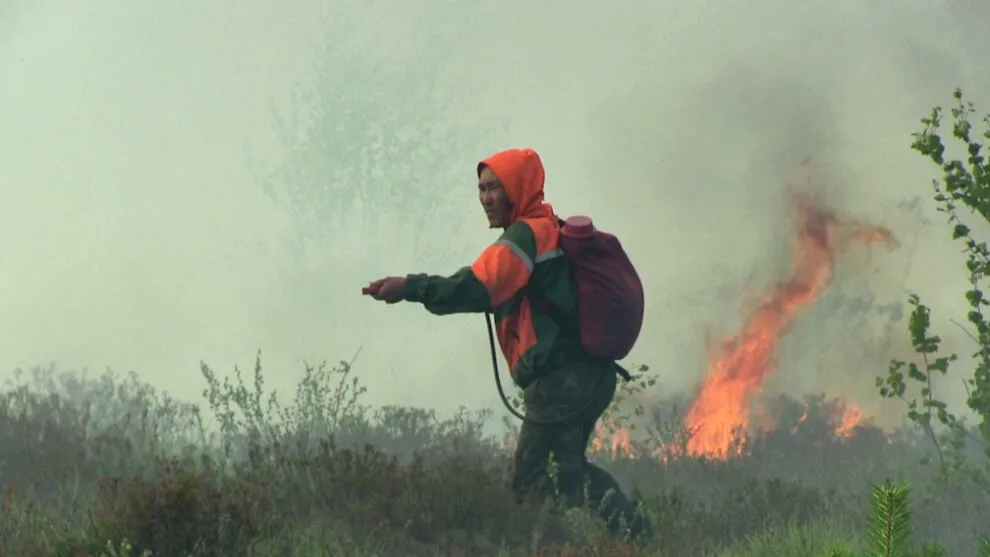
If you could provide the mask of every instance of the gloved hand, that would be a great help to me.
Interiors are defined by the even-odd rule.
[[[368,295],[377,300],[392,304],[402,301],[405,293],[406,285],[406,277],[386,277],[372,282],[366,287],[362,288],[362,295]]]

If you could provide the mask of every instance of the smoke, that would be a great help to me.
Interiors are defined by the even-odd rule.
[[[728,334],[738,322],[740,298],[786,270],[792,235],[785,188],[804,158],[812,160],[815,191],[841,214],[890,227],[903,243],[896,253],[853,254],[839,265],[837,285],[863,286],[885,304],[917,291],[933,308],[935,325],[951,349],[966,353],[968,340],[948,319],[964,320],[962,259],[928,200],[934,168],[908,148],[919,119],[960,85],[980,108],[990,110],[984,37],[968,14],[977,4],[899,3],[897,12],[854,1],[796,5],[777,2],[648,4],[499,3],[304,1],[245,4],[233,12],[190,0],[123,7],[67,1],[56,3],[6,2],[0,17],[0,109],[4,112],[0,129],[0,243],[6,267],[0,278],[0,370],[55,362],[62,368],[135,370],[144,378],[183,397],[198,397],[200,359],[224,372],[249,365],[260,348],[271,387],[289,391],[302,372],[302,361],[345,360],[363,348],[354,370],[369,388],[370,402],[427,405],[447,414],[458,406],[499,408],[487,359],[487,340],[480,316],[437,318],[412,305],[384,306],[358,296],[359,286],[382,275],[424,272],[448,273],[468,263],[492,238],[474,199],[474,162],[510,144],[537,148],[547,165],[547,197],[562,214],[590,213],[601,226],[618,234],[642,271],[649,302],[644,337],[631,358],[662,373],[658,394],[693,389],[705,367],[705,334]],[[889,355],[910,356],[902,323],[882,350],[843,333],[846,326],[824,302],[796,327],[779,365],[777,388],[793,391],[835,387],[834,369],[844,369],[846,395],[872,400],[873,377],[884,373]],[[897,206],[916,196],[932,227]],[[944,386],[957,404],[963,389],[954,378]]]

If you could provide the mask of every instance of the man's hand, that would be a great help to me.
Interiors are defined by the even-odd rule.
[[[406,288],[406,277],[387,277],[372,282],[366,287],[362,289],[362,295],[371,295],[375,300],[384,301],[389,304],[393,304],[403,300]]]

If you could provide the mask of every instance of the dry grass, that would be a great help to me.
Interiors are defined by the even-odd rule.
[[[819,551],[836,539],[849,537],[865,519],[869,480],[882,481],[886,476],[911,477],[917,485],[916,539],[923,540],[947,533],[952,555],[968,555],[976,532],[990,521],[990,501],[962,487],[940,485],[916,463],[922,451],[908,433],[894,443],[876,443],[876,430],[865,429],[849,440],[829,439],[825,426],[808,419],[803,431],[774,434],[753,443],[751,457],[730,463],[678,458],[664,466],[649,458],[605,463],[625,484],[635,483],[658,535],[643,547],[606,538],[590,511],[518,507],[509,491],[510,460],[501,440],[482,434],[486,415],[465,413],[445,421],[424,410],[388,408],[374,412],[356,403],[361,390],[349,379],[347,367],[310,369],[296,404],[284,408],[266,402],[259,364],[254,390],[235,379],[225,384],[204,367],[209,408],[221,419],[221,434],[204,427],[199,406],[177,403],[132,378],[95,378],[38,369],[18,387],[9,385],[0,401],[0,554],[17,556],[118,557],[149,551],[155,557],[244,556],[533,556],[537,555],[622,556],[785,555],[784,550]],[[804,411],[802,401],[783,401],[782,415]]]

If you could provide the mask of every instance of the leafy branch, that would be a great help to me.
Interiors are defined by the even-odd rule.
[[[951,364],[960,360],[956,354],[943,355],[940,350],[942,338],[931,333],[931,311],[916,294],[910,294],[909,303],[913,308],[907,327],[912,345],[922,364],[893,359],[886,377],[878,377],[876,383],[882,397],[902,399],[908,406],[908,418],[923,428],[933,442],[943,474],[969,467],[964,451],[967,439],[983,445],[986,458],[981,470],[971,470],[970,477],[990,488],[990,325],[987,321],[985,307],[990,304],[984,289],[984,282],[990,274],[990,251],[986,243],[975,238],[971,227],[964,222],[960,209],[968,208],[970,214],[978,214],[990,224],[990,166],[984,153],[985,140],[990,139],[990,114],[982,119],[986,127],[981,139],[974,139],[972,119],[975,109],[972,103],[964,101],[962,90],[956,89],[953,95],[957,105],[949,111],[952,117],[952,136],[965,146],[966,160],[947,158],[947,147],[940,132],[944,109],[935,106],[928,117],[922,119],[923,130],[913,135],[912,149],[926,157],[940,168],[943,180],[932,180],[936,210],[946,215],[953,240],[963,243],[969,287],[963,294],[969,307],[967,314],[969,329],[956,322],[974,342],[977,350],[971,355],[974,367],[973,375],[962,378],[967,392],[966,407],[979,417],[976,435],[967,426],[964,419],[949,411],[946,403],[935,395],[932,380],[934,374],[947,375]],[[908,381],[920,385],[920,398],[908,398]],[[945,427],[946,433],[936,435],[935,423]]]

